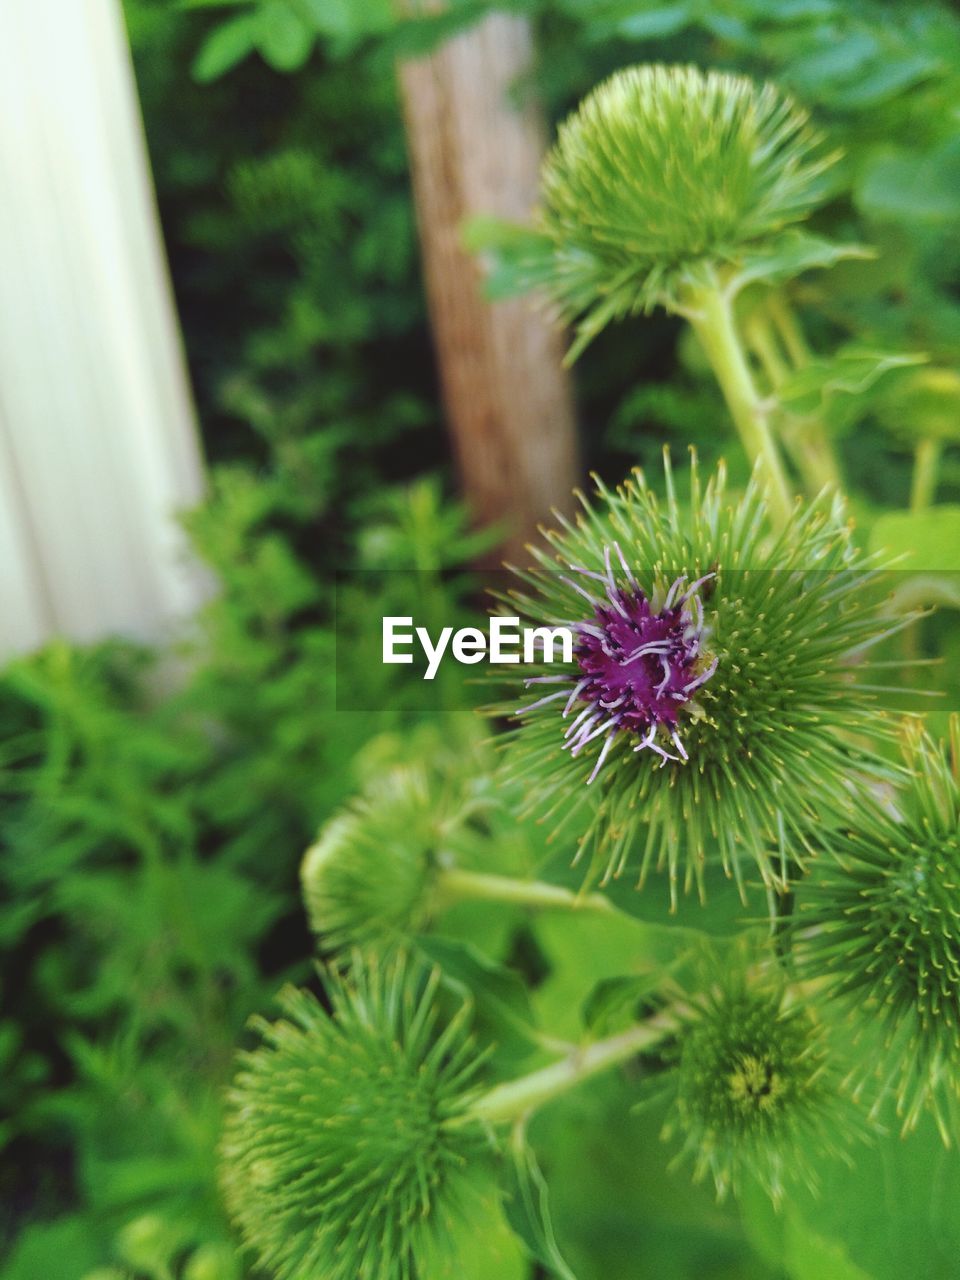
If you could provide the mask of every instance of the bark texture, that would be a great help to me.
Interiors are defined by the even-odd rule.
[[[400,73],[427,290],[444,403],[466,497],[478,523],[499,522],[505,530],[501,553],[516,556],[554,506],[566,509],[578,473],[573,403],[569,379],[562,365],[562,337],[529,298],[490,303],[483,296],[481,266],[461,245],[462,225],[471,215],[490,214],[527,221],[536,202],[545,131],[540,114],[531,102],[519,107],[511,100],[511,90],[531,65],[533,49],[529,23],[512,15],[493,14],[427,56],[403,63]]]

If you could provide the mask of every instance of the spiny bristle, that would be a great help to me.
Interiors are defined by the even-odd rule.
[[[346,810],[329,821],[304,857],[301,869],[301,881],[310,924],[327,949],[390,944],[410,936],[424,920],[429,906],[429,887],[439,849],[441,818],[423,771],[395,768]]]
[[[614,494],[602,487],[579,521],[547,535],[548,548],[534,548],[536,567],[520,573],[526,588],[513,594],[511,606],[537,624],[597,627],[570,568],[602,575],[616,547],[644,598],[663,600],[673,579],[697,582],[705,675],[684,710],[680,752],[662,737],[660,753],[636,752],[637,734],[596,735],[575,754],[564,749],[570,709],[584,693],[582,665],[551,666],[552,678],[566,674],[569,688],[512,709],[521,723],[506,751],[506,769],[525,782],[531,813],[550,813],[579,840],[589,879],[634,871],[641,884],[654,865],[667,868],[675,895],[684,865],[686,888],[701,884],[707,857],[718,857],[725,870],[742,884],[742,855],[747,854],[768,884],[784,882],[787,857],[803,856],[806,834],[825,812],[847,812],[850,775],[886,777],[894,773],[873,748],[891,732],[871,693],[858,687],[857,671],[865,649],[906,623],[882,616],[876,575],[857,554],[836,511],[824,503],[797,512],[781,536],[765,536],[763,500],[754,483],[738,503],[726,501],[722,471],[710,480],[701,497],[695,468],[690,511],[681,511],[674,494],[662,505],[638,474]],[[518,674],[532,684],[543,672],[531,666]],[[581,793],[593,777],[588,801]]]
[[[463,1191],[464,1168],[483,1145],[483,1135],[473,1126],[454,1123],[463,1116],[482,1057],[471,1038],[466,1006],[441,1026],[436,976],[399,957],[378,969],[355,957],[349,982],[327,976],[331,1014],[308,992],[286,989],[280,1000],[287,1019],[258,1025],[264,1044],[243,1056],[229,1099],[221,1149],[222,1182],[228,1209],[262,1266],[279,1280],[299,1280],[315,1274],[329,1280],[419,1280],[419,1259],[428,1241],[443,1237]]]
[[[805,113],[770,84],[758,85],[746,77],[682,66],[650,65],[620,70],[593,91],[562,127],[543,170],[543,225],[556,250],[555,272],[548,284],[568,319],[594,310],[606,320],[653,306],[675,293],[702,261],[720,264],[734,260],[743,247],[768,238],[804,217],[824,198],[823,173],[837,157],[824,153]]]
[[[910,778],[901,789],[866,797],[851,824],[825,838],[826,854],[800,891],[795,925],[798,959],[804,974],[831,979],[830,991],[871,1033],[879,1024],[888,1049],[880,1063],[871,1062],[869,1070],[892,1080],[906,1124],[913,1125],[923,1104],[929,1102],[942,1115],[960,1089],[960,791],[943,749],[912,730],[905,747]]]
[[[721,988],[695,1000],[674,1052],[674,1065],[666,1084],[672,1100],[663,1135],[668,1141],[676,1134],[683,1140],[679,1159],[692,1158],[695,1178],[712,1177],[721,1198],[747,1175],[758,1180],[777,1201],[790,1183],[815,1185],[813,1171],[805,1166],[806,1150],[838,1150],[862,1126],[839,1089],[840,1074],[833,1069],[824,1031],[804,1007],[789,1004],[779,989],[749,986],[741,975],[723,980]]]

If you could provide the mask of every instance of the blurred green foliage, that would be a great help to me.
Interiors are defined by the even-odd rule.
[[[309,935],[297,895],[297,862],[319,825],[372,771],[470,733],[456,717],[425,717],[385,685],[377,712],[334,715],[333,568],[416,569],[430,577],[440,609],[455,613],[472,587],[459,573],[479,547],[437,473],[445,460],[392,61],[428,49],[493,7],[531,15],[540,31],[540,62],[517,95],[538,93],[556,117],[610,70],[635,60],[687,60],[772,76],[802,99],[847,152],[824,228],[878,248],[877,256],[800,280],[794,298],[824,354],[850,335],[871,351],[924,353],[938,369],[960,359],[960,21],[951,6],[842,0],[513,0],[509,5],[460,0],[444,12],[396,20],[387,0],[124,0],[164,228],[212,474],[210,495],[186,525],[220,586],[179,651],[159,656],[116,641],[85,650],[60,643],[9,664],[0,681],[0,1247],[4,1280],[239,1280],[245,1273],[218,1203],[214,1167],[221,1090],[247,1015],[266,1006],[283,977],[308,978]],[[831,1240],[849,1227],[841,1172],[829,1215],[803,1204],[782,1220],[748,1201],[746,1235],[735,1213],[668,1172],[655,1116],[628,1118],[614,1079],[563,1104],[537,1122],[565,1250],[586,1280],[903,1275],[958,1275],[944,1234],[925,1272],[907,1228],[890,1250],[868,1216],[856,1222],[846,1259]],[[697,443],[707,465],[727,446],[719,397],[672,319],[633,321],[603,335],[584,358],[578,378],[587,457],[607,476],[658,455],[662,442]],[[518,914],[503,925],[478,907],[459,916],[455,930],[525,976],[535,1012],[549,1026],[577,1025],[581,991],[634,965],[638,939],[591,920],[534,923]],[[906,501],[919,416],[885,400],[889,378],[864,377],[836,427],[860,511],[895,549],[944,541],[927,516],[883,512]],[[897,1165],[884,1144],[869,1169],[877,1183],[909,1187],[931,1161],[919,1134]],[[960,455],[947,426],[937,497],[960,500]],[[738,916],[737,902],[719,885],[697,927],[723,933]],[[384,610],[359,579],[347,596],[354,626]],[[499,1277],[532,1274],[506,1243]],[[951,1201],[954,1173],[939,1170],[937,1212]],[[625,893],[638,915],[659,913],[655,885],[641,901]],[[834,364],[798,394],[820,394],[836,375]],[[927,416],[956,424],[938,401]]]

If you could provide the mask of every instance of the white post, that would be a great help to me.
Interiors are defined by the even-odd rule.
[[[196,502],[202,492],[202,467],[185,367],[163,252],[130,60],[118,0],[3,0],[0,4],[0,657],[36,646],[55,633],[85,642],[114,632],[145,639],[160,639],[171,621],[192,611],[206,589],[205,577],[189,562],[173,512]]]

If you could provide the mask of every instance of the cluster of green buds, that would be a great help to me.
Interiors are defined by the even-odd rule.
[[[497,1170],[532,1112],[599,1073],[631,1062],[668,1100],[664,1135],[722,1195],[752,1180],[780,1202],[794,1183],[816,1184],[816,1162],[865,1132],[895,1092],[907,1128],[930,1103],[948,1131],[960,1086],[960,801],[956,728],[952,760],[916,726],[906,731],[906,760],[897,757],[898,721],[882,707],[882,647],[914,620],[893,612],[878,561],[860,551],[834,486],[806,504],[791,497],[791,481],[739,335],[733,303],[743,288],[833,261],[845,252],[795,228],[825,197],[825,176],[833,160],[801,109],[770,86],[690,68],[641,67],[614,75],[568,120],[546,164],[540,233],[549,248],[538,278],[579,331],[576,352],[611,319],[660,305],[688,318],[712,364],[754,469],[745,492],[731,492],[723,466],[704,480],[695,459],[680,476],[665,459],[665,499],[638,470],[614,491],[599,481],[574,520],[559,519],[497,606],[536,625],[571,627],[576,638],[570,662],[512,668],[510,693],[492,711],[512,721],[494,791],[509,800],[499,821],[421,765],[388,770],[325,827],[303,860],[302,885],[310,922],[333,966],[323,971],[321,996],[287,989],[280,1022],[257,1022],[261,1045],[243,1056],[229,1100],[221,1155],[226,1203],[260,1266],[278,1280],[422,1280],[472,1194],[469,1171],[481,1163]],[[522,1076],[497,1056],[468,980],[435,965],[425,941],[454,905],[484,901],[527,911],[588,911],[631,921],[608,893],[624,875],[642,887],[657,870],[667,874],[671,904],[725,872],[743,899],[767,902],[771,929],[745,930],[746,944],[692,965],[699,981],[688,990],[667,979],[616,1034],[568,1046],[546,1032],[531,1038],[542,1062]],[[518,839],[515,816],[522,807],[539,817],[580,868],[580,888],[535,878],[532,861],[495,858]]]

